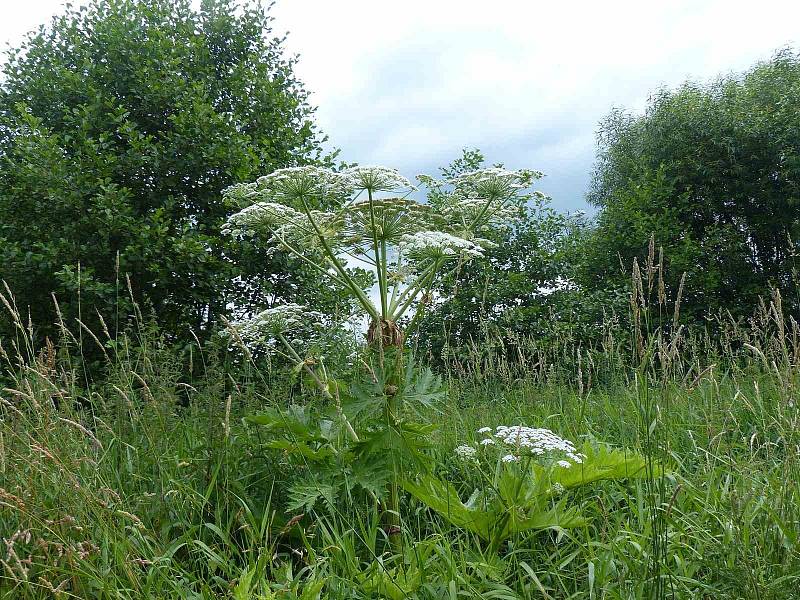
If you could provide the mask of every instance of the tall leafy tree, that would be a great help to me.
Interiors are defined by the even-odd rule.
[[[800,56],[786,49],[743,74],[722,77],[706,85],[688,83],[674,91],[662,90],[653,96],[645,113],[639,117],[616,110],[602,123],[599,137],[600,153],[590,200],[600,209],[596,230],[585,245],[582,283],[593,289],[620,286],[628,279],[633,258],[646,256],[650,235],[664,248],[666,285],[675,293],[678,279],[686,272],[683,313],[695,319],[719,310],[728,310],[734,315],[748,314],[761,295],[768,295],[773,288],[781,289],[787,302],[798,303],[793,272],[800,239]]]
[[[99,311],[111,327],[130,289],[136,301],[150,303],[162,327],[177,338],[189,338],[189,329],[202,336],[230,307],[262,306],[279,297],[325,296],[326,292],[306,275],[302,264],[277,253],[236,243],[219,235],[220,226],[237,207],[223,201],[223,188],[287,166],[331,161],[320,149],[324,139],[315,127],[307,92],[294,73],[294,59],[285,57],[281,39],[271,32],[272,19],[262,5],[246,0],[203,0],[197,10],[189,0],[93,0],[87,7],[71,8],[37,31],[6,57],[0,89],[0,276],[14,292],[21,312],[28,313],[44,335],[55,318],[50,293],[57,294],[65,319],[80,316],[90,323]]]

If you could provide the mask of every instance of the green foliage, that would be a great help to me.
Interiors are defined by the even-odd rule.
[[[397,383],[394,393],[402,413],[411,414],[419,414],[421,410],[434,408],[445,399],[446,391],[439,376],[435,375],[431,369],[411,358],[406,360],[385,360],[383,366],[377,361],[372,370],[371,377],[353,382],[343,400],[343,409],[346,414],[355,418],[366,413],[374,415],[380,413],[384,406],[386,386],[393,382]]]
[[[221,191],[231,184],[288,165],[324,160],[305,90],[293,73],[294,61],[284,57],[280,39],[271,34],[271,19],[256,2],[205,0],[196,11],[189,0],[94,0],[87,7],[68,9],[9,53],[0,86],[0,276],[15,292],[20,311],[31,316],[42,334],[53,336],[54,310],[51,293],[58,296],[65,321],[79,316],[93,329],[99,329],[98,310],[112,330],[130,313],[126,276],[136,302],[150,301],[163,331],[188,341],[190,328],[202,337],[234,303],[243,310],[282,298],[312,297],[320,307],[335,300],[308,278],[304,267],[284,255],[221,237],[219,227],[237,207],[221,202]]]
[[[421,311],[420,344],[434,360],[447,360],[447,354],[456,347],[471,344],[476,348],[488,348],[498,335],[506,338],[508,355],[514,356],[513,338],[523,334],[547,341],[569,330],[586,335],[597,319],[596,307],[590,306],[585,295],[578,295],[570,284],[572,248],[587,226],[582,215],[564,215],[550,208],[549,198],[535,193],[522,210],[522,217],[510,228],[497,228],[484,235],[492,244],[486,248],[484,260],[472,262],[448,274],[436,287],[437,294],[428,298]],[[440,170],[444,178],[448,178],[483,167],[486,160],[479,150],[465,150],[462,156]],[[435,188],[429,191],[428,200],[435,204],[444,192]]]
[[[376,561],[369,565],[358,577],[360,588],[367,597],[379,597],[391,600],[404,600],[415,595],[421,587],[424,581],[427,564],[430,560],[435,559],[435,545],[427,540],[415,544],[404,563],[397,566],[388,565],[381,561]]]
[[[476,534],[487,543],[491,551],[497,551],[505,541],[524,532],[553,528],[566,529],[581,526],[586,522],[576,506],[569,506],[568,498],[557,498],[563,489],[574,488],[602,480],[618,480],[657,475],[657,472],[648,473],[645,458],[634,452],[612,449],[587,443],[583,449],[584,461],[569,468],[542,465],[529,459],[523,459],[521,465],[497,463],[491,475],[484,477],[480,486],[474,490],[466,502],[462,502],[455,486],[430,474],[426,474],[415,480],[404,480],[404,489],[453,524]]]
[[[617,380],[585,390],[546,381],[532,362],[510,379],[503,370],[472,376],[447,372],[447,396],[430,408],[409,401],[401,416],[408,429],[423,432],[420,449],[434,477],[404,457],[399,472],[429,495],[432,508],[408,495],[398,503],[404,553],[392,553],[377,497],[385,493],[389,473],[379,451],[361,460],[334,401],[347,395],[341,382],[297,388],[295,380],[244,370],[230,373],[217,355],[204,355],[205,373],[186,382],[179,356],[148,326],[140,323],[137,336],[120,336],[109,349],[106,379],[91,382],[70,362],[73,348],[20,346],[23,356],[0,355],[4,380],[0,405],[0,597],[29,600],[66,596],[89,598],[246,598],[250,600],[416,598],[423,600],[482,597],[515,600],[534,598],[726,598],[794,600],[800,579],[798,412],[800,342],[761,331],[737,329],[738,338],[719,345],[731,356],[716,363],[686,345],[674,359],[687,364],[667,371],[623,361]],[[519,461],[485,468],[457,459],[452,447],[465,442],[478,446],[475,432],[485,423],[522,422],[559,431],[571,439],[606,439],[632,451],[582,444],[586,460],[563,469]],[[403,388],[426,397],[440,393],[424,374]],[[380,419],[366,410],[352,424],[363,438]],[[484,537],[493,530],[508,536],[497,549]],[[652,363],[673,344],[668,340],[644,357]],[[518,511],[489,510],[498,495]],[[71,401],[92,397],[92,410],[83,410]],[[670,464],[670,475],[649,468],[652,463]],[[626,332],[619,323],[610,333],[619,338]],[[575,353],[564,347],[556,355]]]
[[[741,75],[726,76],[706,85],[687,83],[675,91],[661,90],[650,99],[646,112],[638,117],[616,110],[603,122],[599,136],[600,152],[590,199],[600,210],[595,233],[587,237],[581,262],[580,282],[589,290],[622,288],[634,256],[643,264],[650,237],[654,234],[656,247],[663,247],[666,292],[674,297],[681,277],[686,272],[682,314],[692,323],[723,309],[738,319],[773,288],[779,289],[791,307],[799,306],[793,274],[800,237],[800,146],[800,119],[796,104],[800,91],[800,56],[786,49]]]
[[[404,481],[403,486],[408,492],[457,526],[477,534],[496,550],[502,542],[514,535],[531,530],[576,527],[584,523],[575,508],[566,508],[563,504],[553,507],[546,506],[549,495],[534,485],[525,485],[524,481],[505,470],[496,480],[496,495],[489,497],[477,489],[465,503],[461,501],[455,486],[430,475],[425,476],[416,481]]]
[[[581,450],[585,457],[582,463],[575,465],[568,469],[548,470],[537,464],[532,465],[533,476],[537,479],[548,479],[551,485],[558,483],[566,489],[577,487],[604,480],[620,480],[640,478],[654,478],[662,475],[662,467],[655,465],[648,465],[648,461],[642,454],[625,449],[615,448],[605,445],[586,442]]]
[[[283,460],[302,473],[289,488],[288,511],[310,511],[321,501],[333,512],[343,499],[359,495],[383,501],[387,494],[387,485],[398,466],[405,463],[415,472],[429,468],[429,462],[424,450],[431,447],[430,439],[437,426],[413,421],[413,417],[424,418],[443,399],[444,393],[441,380],[427,368],[419,366],[412,360],[385,360],[383,368],[378,360],[370,370],[371,378],[355,378],[355,383],[347,386],[337,380],[322,384],[328,398],[341,404],[341,412],[329,405],[319,408],[291,405],[287,408],[268,408],[246,418],[247,422],[257,425],[271,438],[262,444],[263,449],[280,452]],[[385,389],[389,381],[399,382],[392,396],[398,413],[388,419],[385,410]]]

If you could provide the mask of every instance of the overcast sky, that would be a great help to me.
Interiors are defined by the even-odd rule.
[[[466,146],[482,148],[490,162],[502,162],[511,167],[530,167],[547,173],[540,188],[552,195],[555,207],[565,210],[582,209],[594,158],[597,123],[615,106],[642,111],[649,94],[662,85],[673,87],[688,79],[709,79],[720,73],[742,70],[785,45],[800,46],[800,0],[676,0],[648,1],[430,0],[279,0],[272,12],[277,32],[289,31],[286,50],[300,56],[298,71],[318,108],[318,122],[347,161],[398,167],[408,177],[448,163]],[[28,31],[60,10],[62,0],[1,0],[0,40],[16,45]]]

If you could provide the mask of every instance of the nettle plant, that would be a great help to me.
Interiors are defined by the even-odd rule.
[[[398,483],[403,462],[424,466],[420,452],[432,427],[413,421],[418,406],[432,403],[443,395],[435,377],[403,356],[405,342],[440,276],[480,257],[491,243],[482,236],[487,230],[513,226],[522,215],[533,184],[542,174],[528,170],[513,171],[497,167],[469,172],[442,182],[425,176],[419,179],[435,192],[425,204],[410,197],[417,188],[395,170],[383,167],[356,167],[340,171],[308,166],[278,170],[251,183],[237,185],[225,190],[225,197],[243,208],[230,217],[224,229],[227,234],[248,237],[286,251],[319,273],[320,277],[349,294],[368,317],[367,340],[368,380],[350,385],[347,390],[307,361],[289,334],[305,320],[292,308],[293,319],[282,319],[279,306],[233,326],[239,336],[280,342],[283,352],[314,377],[323,394],[335,400],[339,424],[349,437],[348,455],[369,459],[370,466],[382,465],[391,476],[383,496],[386,531],[391,537],[399,534]],[[297,423],[285,428],[275,419],[271,426],[288,431],[287,441],[297,441],[305,461],[331,442],[332,426],[325,425],[328,437],[302,429]],[[353,273],[353,266],[372,272],[375,292],[370,293]],[[376,490],[374,478],[366,488]],[[309,321],[318,316],[309,311]]]

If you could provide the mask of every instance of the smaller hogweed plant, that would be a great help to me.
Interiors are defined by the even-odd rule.
[[[490,551],[498,552],[510,537],[547,528],[573,528],[584,524],[585,520],[577,507],[569,505],[567,490],[601,480],[653,477],[655,468],[648,468],[646,459],[637,453],[586,443],[579,451],[574,443],[545,428],[518,426],[483,427],[476,432],[482,439],[476,443],[460,445],[453,451],[472,474],[477,474],[480,482],[466,501],[462,501],[458,491],[453,484],[428,473],[403,481],[402,485],[408,492],[456,526],[472,532],[486,542]]]
[[[514,227],[531,195],[526,192],[542,173],[528,170],[513,171],[497,167],[468,172],[441,182],[422,175],[418,179],[433,191],[427,204],[411,198],[417,187],[392,168],[362,165],[341,171],[305,166],[278,170],[251,183],[236,185],[225,190],[225,197],[242,208],[227,221],[224,230],[230,235],[247,237],[292,254],[332,284],[349,293],[368,316],[367,342],[369,346],[371,383],[353,386],[353,411],[380,415],[380,425],[370,424],[368,436],[350,435],[360,445],[354,455],[375,454],[390,458],[393,481],[388,484],[385,506],[386,529],[391,537],[399,534],[397,485],[400,454],[414,454],[429,428],[411,423],[405,417],[407,409],[438,396],[431,375],[402,365],[402,351],[408,330],[412,329],[440,276],[482,256],[491,243],[483,236],[491,229]],[[280,342],[283,352],[301,365],[304,358],[279,324],[299,324],[304,318],[296,307],[278,307],[233,327],[244,342],[263,340]],[[357,265],[371,272],[378,295],[375,302],[353,275],[350,266]],[[320,387],[331,395],[331,385],[320,379]],[[406,331],[399,324],[414,312]]]

